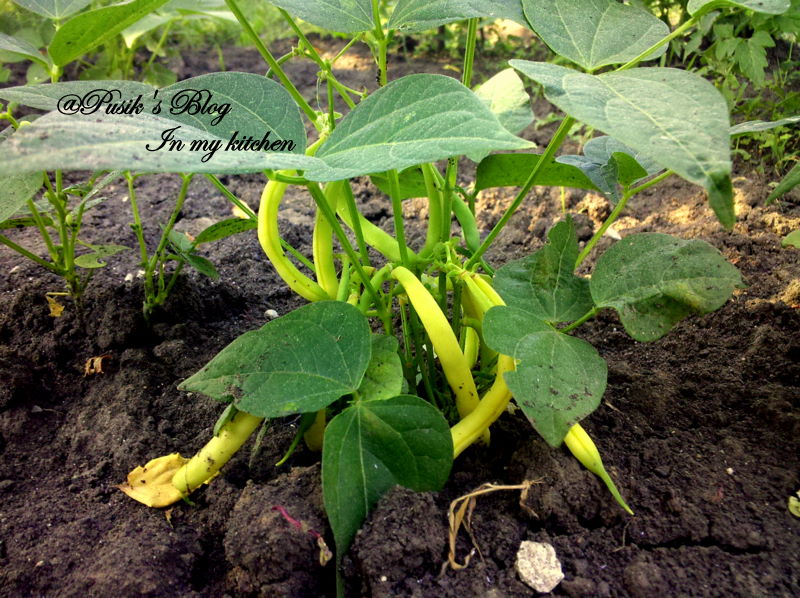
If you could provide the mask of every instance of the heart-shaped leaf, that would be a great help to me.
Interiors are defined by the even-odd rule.
[[[110,244],[112,245],[103,245],[89,246],[92,252],[78,256],[74,259],[75,265],[82,268],[93,269],[104,267],[106,263],[104,259],[126,250],[130,249],[129,247]]]
[[[257,228],[257,223],[255,220],[239,218],[231,218],[212,224],[195,237],[195,244],[198,245],[222,239],[243,232]]]
[[[572,425],[592,412],[599,404],[606,387],[607,366],[594,347],[584,340],[559,332],[529,312],[515,307],[499,306],[488,310],[483,323],[484,338],[489,347],[518,361],[515,371],[507,372],[504,376],[516,402],[539,434],[552,446],[559,446]]]
[[[370,333],[368,321],[357,308],[343,302],[327,301],[309,304],[266,324],[260,329],[243,334],[226,347],[198,372],[183,382],[179,388],[204,394],[220,401],[233,402],[238,409],[260,417],[276,417],[319,410],[346,394],[358,390],[370,359]]]
[[[719,8],[734,7],[744,8],[758,12],[770,14],[781,14],[787,11],[791,5],[790,0],[689,0],[687,7],[687,11],[693,15],[701,11],[706,13]]]
[[[46,69],[50,69],[50,64],[44,55],[39,52],[37,48],[25,40],[0,33],[0,51],[13,54],[15,59],[22,60],[32,60],[40,64]]]
[[[524,185],[531,171],[536,165],[540,158],[539,154],[521,153],[504,154],[500,153],[491,155],[482,160],[477,168],[475,190],[480,191],[488,188],[512,186],[517,187]],[[536,185],[549,186],[560,186],[583,189],[598,190],[580,169],[574,166],[552,162],[540,170],[536,180]]]
[[[530,124],[534,118],[530,103],[530,97],[525,89],[524,83],[514,69],[510,68],[501,71],[476,88],[475,93],[489,108],[492,113],[496,115],[502,126],[512,134],[518,134]],[[488,155],[488,151],[478,154],[470,154],[469,158],[475,162],[479,162]]]
[[[510,64],[544,86],[547,98],[569,115],[606,133],[665,168],[671,169],[687,180],[704,186],[708,192],[711,205],[723,225],[729,229],[734,225],[733,196],[730,181],[731,170],[729,120],[727,105],[723,96],[707,81],[694,73],[670,68],[640,68],[597,75],[584,74],[557,65],[517,60],[512,60]]]
[[[17,173],[60,169],[67,170],[125,170],[141,172],[232,173],[258,172],[267,169],[293,169],[314,168],[318,162],[315,158],[284,152],[224,151],[227,140],[162,117],[142,114],[133,119],[122,115],[107,115],[69,116],[51,112],[28,126],[21,128],[0,146],[5,159],[0,162],[0,174],[9,175]],[[218,149],[209,160],[202,161],[213,146]],[[166,141],[165,137],[175,141]]]
[[[112,104],[122,104],[127,101],[140,104],[142,115],[154,115],[178,124],[187,125],[227,140],[235,134],[238,139],[249,137],[260,141],[266,134],[270,144],[276,141],[291,140],[293,146],[286,151],[303,155],[306,147],[306,135],[299,109],[287,91],[278,83],[259,75],[241,72],[222,72],[208,74],[184,80],[161,89],[142,83],[131,81],[75,81],[29,86],[14,87],[0,90],[0,98],[47,111],[57,110],[63,114],[108,117],[107,111]],[[130,114],[129,118],[138,119],[140,115]]]
[[[612,137],[606,136],[602,136],[591,139],[585,146],[583,155],[563,155],[556,158],[557,163],[569,164],[581,169],[586,175],[613,203],[620,199],[618,184],[627,187],[633,183],[659,171],[661,168],[645,156],[634,151]]]
[[[399,0],[389,20],[389,28],[410,31],[421,31],[434,28],[447,23],[473,18],[486,17],[496,19],[510,19],[527,26],[519,0],[496,0],[490,3],[483,0]]]
[[[338,559],[344,555],[357,531],[370,511],[384,493],[397,484],[418,491],[438,491],[447,480],[453,462],[453,449],[451,433],[447,422],[439,411],[428,402],[413,396],[398,396],[385,400],[356,402],[330,421],[325,431],[322,464],[322,476],[324,504],[335,537]]]
[[[373,16],[371,0],[268,0],[269,3],[282,8],[292,15],[318,26],[328,31],[333,31],[341,33],[354,33],[372,30],[375,26]]]
[[[0,187],[0,222],[7,220],[17,213],[25,204],[43,185],[43,177],[41,172],[32,172],[25,174],[11,174],[5,179]]]
[[[384,335],[373,334],[372,339],[372,352],[371,359],[357,393],[362,400],[383,400],[400,395],[403,390],[404,378],[402,365],[398,351],[399,344],[396,338]]]
[[[668,26],[646,9],[612,0],[522,0],[525,15],[534,30],[554,52],[574,62],[588,71],[592,71],[606,65],[624,63],[638,56],[670,33]],[[647,56],[647,60],[659,57],[666,50],[665,45]]]
[[[132,0],[130,1],[111,5],[81,13],[71,18],[58,29],[47,49],[55,65],[62,66],[80,57],[92,49],[104,43],[144,16],[166,4],[167,0]]]
[[[400,169],[457,155],[507,149],[525,149],[533,144],[511,134],[502,127],[497,118],[475,94],[453,78],[430,74],[415,74],[393,81],[370,96],[345,117],[315,155],[327,165],[328,169],[309,172],[305,175],[316,180],[337,180],[394,169]]]
[[[565,322],[575,320],[587,313],[593,306],[588,280],[575,275],[574,270],[579,251],[574,225],[570,218],[555,225],[548,233],[549,243],[529,256],[509,263],[497,270],[493,283],[507,305],[525,310],[537,318],[550,322]]]
[[[662,337],[679,321],[691,313],[704,314],[716,310],[728,300],[735,288],[742,285],[741,274],[714,247],[701,240],[685,240],[659,233],[643,233],[629,236],[616,243],[600,257],[593,272],[590,284],[591,294],[597,306],[615,308],[627,332],[636,340],[651,341]]]
[[[74,14],[90,4],[92,0],[13,0],[16,4],[46,18],[55,20],[64,18]]]

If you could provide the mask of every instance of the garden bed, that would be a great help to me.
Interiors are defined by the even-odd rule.
[[[492,450],[474,446],[456,461],[450,481],[441,492],[418,494],[398,488],[382,499],[343,561],[348,596],[472,596],[511,597],[532,595],[513,570],[516,552],[523,539],[552,543],[566,575],[553,596],[796,596],[799,590],[800,521],[787,510],[787,498],[800,487],[800,252],[780,246],[781,237],[800,225],[796,194],[789,203],[765,205],[770,179],[743,165],[735,170],[738,221],[732,233],[724,232],[707,205],[702,189],[675,178],[636,197],[614,229],[621,235],[650,230],[709,241],[740,269],[747,286],[715,314],[687,319],[664,339],[644,345],[628,338],[613,313],[605,312],[581,331],[609,363],[609,381],[602,406],[584,422],[636,516],[626,516],[601,484],[565,451],[549,449],[520,414],[506,413],[493,428]],[[0,596],[119,597],[335,596],[334,565],[321,566],[313,539],[292,527],[273,506],[279,506],[331,539],[323,512],[317,455],[301,448],[282,467],[275,467],[296,431],[297,419],[274,421],[258,450],[243,449],[210,485],[168,511],[147,509],[116,489],[133,467],[168,452],[192,453],[206,441],[221,410],[217,402],[175,389],[237,335],[264,324],[269,309],[281,315],[300,305],[271,269],[251,231],[203,247],[222,277],[216,282],[189,271],[149,328],[141,317],[141,292],[134,250],[113,257],[89,284],[83,320],[69,303],[61,318],[50,317],[44,293],[61,290],[60,281],[5,250],[0,253],[0,344]],[[496,266],[543,245],[546,231],[563,216],[558,192],[536,188],[488,256]],[[476,552],[465,570],[441,572],[447,557],[447,510],[451,501],[487,482],[516,483],[537,480],[521,507],[519,492],[502,492],[479,498],[471,523]],[[124,183],[117,182],[105,190],[110,199],[88,213],[86,225],[95,242],[134,245]],[[199,177],[192,186],[177,229],[194,234],[231,213],[229,203]],[[137,183],[143,215],[153,235],[168,216],[179,185],[178,177],[158,174]],[[280,224],[289,243],[310,252],[313,202],[295,194],[285,199]],[[579,240],[586,241],[609,207],[604,199],[572,191],[566,205],[577,217]],[[355,193],[366,217],[391,231],[389,200],[362,178]],[[374,88],[375,71],[367,55],[356,55],[337,76],[349,86]],[[479,203],[479,226],[488,232],[514,194],[487,190]],[[222,178],[237,195],[255,207],[265,179],[257,175]],[[224,56],[229,70],[262,72],[256,52],[233,48]],[[289,70],[307,98],[314,98],[316,66],[303,62]],[[215,70],[214,60],[194,57],[173,66],[183,78]],[[422,221],[425,208],[412,201],[405,206],[408,223]],[[85,375],[86,360],[107,354],[102,373]],[[447,72],[443,62],[414,63],[412,72]],[[457,545],[461,561],[474,545],[463,532]],[[402,63],[389,78],[405,73]],[[549,110],[540,100],[537,115]]]

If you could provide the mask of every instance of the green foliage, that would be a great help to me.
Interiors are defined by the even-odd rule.
[[[198,372],[181,384],[181,389],[202,393],[219,401],[231,402],[240,410],[263,417],[271,417],[315,411],[328,406],[342,396],[356,391],[360,386],[371,357],[371,341],[368,321],[356,308],[342,302],[321,302],[308,305],[266,324],[260,329],[246,333],[235,340]]]
[[[574,275],[574,271],[579,252],[573,221],[569,220],[558,224],[549,231],[547,245],[529,256],[509,263],[495,273],[494,285],[508,306],[523,309],[536,318],[552,324],[577,320],[593,308],[588,279]]]
[[[325,167],[313,170],[308,177],[317,180],[335,180],[384,171],[390,168],[398,169],[455,155],[527,148],[533,144],[510,134],[486,105],[467,88],[451,78],[439,75],[416,74],[404,77],[393,82],[371,95],[346,116],[316,154],[325,163]]]
[[[322,471],[324,502],[337,547],[348,547],[369,512],[384,493],[397,484],[418,491],[438,491],[448,479],[453,459],[453,448],[448,423],[437,409],[429,403],[416,396],[397,396],[386,400],[357,401],[343,411],[330,422],[326,430],[323,450]],[[343,551],[338,549],[338,558],[343,557]]]
[[[588,0],[580,3],[570,0],[522,0],[525,14],[538,36],[557,54],[572,61],[587,71],[593,71],[603,66],[625,63],[635,58],[669,34],[668,26],[650,13],[634,6],[603,0]],[[647,59],[655,59],[665,52],[663,48],[648,54]]]
[[[517,403],[538,433],[552,446],[559,446],[572,425],[594,411],[599,404],[606,387],[607,366],[594,347],[584,340],[562,333],[538,318],[530,311],[515,307],[495,307],[487,313],[484,323],[484,332],[488,346],[497,351],[511,356],[518,361],[516,370],[505,375],[505,379]]]
[[[546,98],[570,115],[610,135],[655,163],[674,171],[688,180],[702,185],[708,190],[715,213],[726,228],[733,227],[733,199],[730,181],[731,162],[729,156],[729,118],[724,100],[713,86],[700,77],[682,70],[661,68],[635,69],[598,75],[589,75],[551,64],[516,60],[510,63],[521,72],[544,86]]]
[[[679,321],[692,313],[703,314],[716,310],[726,302],[735,288],[742,286],[741,274],[718,251],[707,243],[697,240],[688,241],[657,233],[644,233],[626,237],[604,253],[598,261],[592,276],[590,286],[593,300],[598,307],[611,307],[617,311],[628,334],[639,341],[652,341],[662,337]]]
[[[6,112],[14,131],[2,144],[0,171],[19,187],[0,196],[0,215],[7,218],[28,202],[43,171],[86,168],[124,170],[144,278],[145,316],[165,301],[184,265],[216,278],[217,269],[200,254],[201,245],[258,227],[258,239],[279,276],[310,304],[241,336],[181,385],[262,419],[301,413],[311,435],[330,416],[323,443],[323,494],[340,558],[375,502],[394,484],[432,491],[444,485],[454,457],[483,435],[513,397],[544,440],[554,447],[602,402],[608,368],[594,346],[570,333],[602,309],[615,309],[629,335],[641,341],[658,339],[685,316],[718,309],[741,283],[740,274],[709,244],[656,234],[628,236],[598,257],[590,279],[575,272],[632,196],[673,174],[703,186],[722,225],[730,229],[735,221],[731,182],[730,136],[765,126],[751,122],[731,131],[727,101],[705,78],[683,69],[638,66],[663,56],[668,42],[699,23],[711,9],[744,5],[775,12],[782,3],[690,2],[683,28],[671,34],[666,22],[631,2],[570,0],[481,3],[402,0],[394,5],[363,0],[273,1],[298,37],[296,49],[279,61],[273,57],[234,0],[225,4],[243,25],[278,80],[245,73],[216,73],[158,87],[119,78],[103,84],[136,101],[138,109],[58,113],[60,97],[86,95],[98,82],[78,81],[0,90],[0,98],[48,112],[25,127]],[[535,184],[597,190],[616,203],[613,212],[581,250],[571,220],[554,226],[543,249],[493,272],[484,255]],[[109,48],[121,40],[130,51],[158,31],[157,54],[177,16],[211,12],[211,4],[137,0],[67,16],[38,64],[57,80],[62,66],[103,44]],[[513,69],[505,69],[472,91],[472,72],[478,20],[501,16],[529,25],[565,65],[514,59],[510,66],[544,88],[545,96],[566,115],[542,153],[530,153],[533,143],[517,135],[534,120],[524,82]],[[387,82],[389,47],[398,31],[419,31],[433,27],[461,27],[468,41],[460,80],[438,75],[413,73]],[[322,58],[294,18],[368,44],[376,62],[380,89],[367,95],[346,87],[336,79],[336,58]],[[193,239],[174,230],[194,174],[202,173],[251,219],[217,222]],[[134,181],[150,172],[180,173],[181,189],[155,249],[146,242]],[[310,260],[279,237],[278,207],[289,185],[305,189],[317,204]],[[348,179],[370,174],[393,208],[393,236],[361,215]],[[479,191],[501,185],[521,188],[488,235],[481,239],[475,205]],[[265,172],[269,178],[256,216],[214,175]],[[769,41],[764,34],[742,36],[733,27],[732,57],[757,79]],[[313,106],[296,88],[281,65],[295,56],[315,63],[321,92]],[[429,227],[420,248],[404,233],[402,199],[426,198]],[[587,142],[581,154],[556,156],[576,122],[607,134]],[[166,108],[193,88],[205,90],[214,106],[188,114]],[[257,140],[268,133],[271,142],[291,142],[290,147],[234,151],[236,137]],[[34,59],[40,45],[3,37],[0,46],[17,57]],[[89,250],[72,265],[99,266],[114,247],[83,244]],[[459,156],[479,161],[475,183],[468,187],[459,174]],[[43,228],[60,217],[32,212],[24,216]],[[125,63],[109,50],[107,67],[125,72]],[[306,125],[315,127],[317,142],[307,148]],[[284,252],[299,258],[313,278],[296,266]],[[56,185],[51,198],[61,201],[68,192]],[[453,216],[462,230],[453,234]]]

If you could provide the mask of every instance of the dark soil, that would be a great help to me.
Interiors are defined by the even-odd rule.
[[[698,188],[674,178],[636,199],[615,228],[621,235],[654,230],[709,241],[741,269],[748,286],[716,313],[687,320],[662,340],[647,345],[630,340],[613,313],[605,313],[581,330],[609,362],[609,383],[603,404],[585,423],[636,516],[627,517],[597,480],[563,450],[550,450],[520,414],[505,414],[493,428],[492,449],[473,447],[457,460],[450,482],[440,493],[417,494],[398,487],[382,500],[343,561],[348,596],[515,597],[535,594],[514,573],[515,554],[523,539],[552,542],[566,574],[553,596],[677,596],[788,597],[800,595],[800,521],[787,511],[787,498],[800,488],[800,252],[779,247],[781,236],[800,226],[798,202],[765,206],[769,180],[744,165],[736,173],[739,222],[732,233],[721,231]],[[169,451],[190,454],[208,439],[222,407],[210,399],[177,391],[176,385],[237,336],[266,322],[268,309],[283,314],[301,304],[276,277],[251,232],[210,245],[206,254],[221,272],[216,282],[189,271],[150,328],[141,320],[141,288],[134,250],[116,257],[91,281],[82,322],[71,303],[59,319],[49,316],[44,293],[62,290],[60,281],[8,251],[0,251],[0,344],[0,597],[314,597],[335,595],[334,565],[321,566],[313,539],[290,526],[273,506],[279,505],[333,541],[322,508],[318,456],[302,448],[282,467],[274,467],[296,431],[296,419],[274,422],[256,454],[243,449],[214,482],[171,510],[152,510],[132,501],[115,488],[132,468]],[[478,499],[471,524],[476,549],[467,569],[440,573],[447,556],[447,509],[451,501],[487,482],[516,484],[538,479],[521,507],[519,492],[499,492]],[[547,229],[562,216],[558,191],[536,189],[489,257],[496,265],[541,246]],[[134,244],[124,185],[116,182],[107,192],[109,199],[89,213],[87,241]],[[175,175],[141,178],[138,190],[151,243],[167,217],[180,182]],[[198,176],[178,227],[192,233],[231,214],[228,203]],[[292,244],[310,254],[311,201],[295,194],[285,200],[281,229]],[[586,240],[609,207],[601,198],[571,192],[566,199]],[[356,188],[367,216],[390,227],[387,202],[365,179]],[[375,71],[363,53],[342,66],[341,79],[352,86],[374,86]],[[485,193],[480,203],[482,228],[488,231],[512,197],[507,190]],[[174,67],[182,78],[215,69],[213,53],[188,55]],[[256,207],[263,177],[225,177],[234,192]],[[263,72],[255,52],[231,48],[224,56],[229,69]],[[315,66],[301,62],[293,73],[313,97]],[[83,376],[86,359],[108,353],[103,374]],[[443,63],[413,64],[413,71],[446,72]],[[464,533],[457,544],[461,562],[474,546]],[[422,204],[408,202],[409,223],[424,215]],[[20,230],[14,239],[37,248],[31,234]],[[393,77],[412,70],[401,61]]]

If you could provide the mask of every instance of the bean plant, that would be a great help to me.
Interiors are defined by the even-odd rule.
[[[110,103],[91,113],[61,114],[56,108],[61,97],[82,97],[98,83],[74,82],[0,90],[0,97],[50,111],[3,142],[2,174],[60,168],[218,175],[263,172],[267,178],[255,220],[260,245],[277,273],[308,304],[239,337],[179,387],[227,404],[208,443],[193,459],[168,454],[132,471],[123,490],[154,508],[173,504],[209,481],[252,433],[271,419],[301,414],[300,436],[313,448],[322,448],[322,495],[340,559],[376,501],[395,483],[420,491],[441,489],[456,458],[474,443],[492,444],[490,427],[514,400],[536,431],[553,448],[564,443],[582,463],[601,477],[624,509],[630,510],[605,470],[597,448],[579,423],[599,406],[607,384],[607,364],[591,344],[573,332],[603,310],[614,310],[626,332],[636,341],[657,341],[685,317],[719,309],[742,282],[739,272],[710,244],[657,233],[629,234],[598,256],[598,241],[637,195],[673,175],[705,188],[710,206],[726,230],[735,226],[730,153],[731,129],[726,101],[713,85],[690,71],[645,65],[715,8],[733,6],[777,15],[788,7],[788,0],[691,0],[690,18],[674,31],[648,11],[612,0],[506,0],[494,2],[399,0],[386,14],[377,0],[272,0],[297,35],[297,50],[277,59],[258,37],[234,0],[225,1],[265,60],[268,76],[230,72],[208,74],[159,89],[124,81],[104,82],[141,101],[135,116]],[[582,247],[569,217],[554,225],[543,248],[494,270],[486,254],[535,186],[573,187],[603,194],[615,206],[606,220]],[[464,19],[468,30],[460,79],[429,73],[392,78],[387,50],[397,32],[426,30]],[[519,59],[473,91],[473,64],[479,18],[508,18],[531,28],[567,66]],[[310,259],[291,260],[278,226],[279,207],[289,186],[309,194],[316,207]],[[525,83],[538,84],[564,118],[542,151],[517,135],[533,120]],[[333,68],[354,44],[364,42],[374,55],[379,88],[371,94],[337,80]],[[393,234],[373,225],[359,210],[351,181],[368,176],[384,192],[393,214]],[[515,197],[487,235],[476,226],[477,194],[494,187],[517,187]],[[324,101],[317,110],[300,93],[281,65],[297,56],[315,62]],[[300,19],[351,37],[336,57],[322,57],[297,25]],[[424,242],[412,246],[405,231],[403,200],[423,197],[429,206]],[[603,133],[574,155],[558,154],[564,140],[578,122]],[[472,185],[459,184],[463,157],[478,164]],[[590,276],[577,273],[591,253],[595,259]],[[303,117],[317,130],[308,140]],[[336,99],[348,107],[340,116]]]

